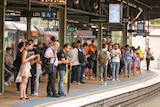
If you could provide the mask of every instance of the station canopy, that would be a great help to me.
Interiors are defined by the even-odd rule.
[[[138,20],[149,20],[153,19],[160,18],[159,9],[160,11],[160,0],[68,0],[66,1],[67,13],[67,19],[70,20],[75,20],[82,23],[80,23],[76,25],[85,27],[83,23],[89,23],[90,21],[90,17],[94,16],[99,17],[106,17],[107,20],[108,14],[108,4],[111,2],[119,2],[123,4],[123,10],[124,12],[122,18],[125,16],[130,17],[132,21],[135,17],[137,21]],[[49,11],[49,4],[43,3],[40,1],[42,0],[7,0],[6,12],[12,12],[29,11],[27,10],[34,11]],[[64,8],[64,5],[60,5],[52,4],[50,6],[52,11],[55,11],[59,9],[60,8]],[[128,14],[125,14],[127,8],[129,10]],[[109,26],[108,22],[106,20],[105,24]],[[29,4],[28,6],[29,2],[30,1],[30,7]],[[117,24],[116,27],[118,27]]]

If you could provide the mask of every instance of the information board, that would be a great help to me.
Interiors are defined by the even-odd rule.
[[[121,23],[121,4],[119,3],[109,3],[109,23]]]

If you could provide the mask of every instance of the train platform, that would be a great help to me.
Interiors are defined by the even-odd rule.
[[[99,78],[96,78],[96,80],[88,80],[84,79],[84,80],[86,83],[85,84],[81,84],[79,85],[75,83],[72,83],[70,88],[70,92],[66,97],[54,98],[50,97],[46,97],[46,93],[47,77],[43,77],[41,78],[42,82],[40,82],[39,95],[37,96],[31,96],[29,93],[30,100],[19,100],[19,93],[16,92],[16,88],[15,83],[13,83],[9,86],[5,87],[5,92],[1,95],[0,96],[0,105],[3,107],[62,107],[66,105],[66,104],[69,105],[65,107],[76,107],[77,104],[77,107],[83,106],[85,104],[87,100],[85,99],[86,101],[82,100],[83,99],[87,97],[89,97],[89,99],[87,98],[91,103],[98,98],[98,97],[95,99],[96,96],[92,96],[94,95],[102,93],[111,92],[110,94],[114,95],[116,92],[112,91],[121,88],[127,87],[132,85],[137,84],[141,82],[146,81],[150,79],[155,77],[157,74],[158,73],[143,70],[141,75],[139,72],[136,76],[131,76],[130,78],[126,78],[122,75],[120,75],[120,81],[113,82],[109,80],[107,82],[109,83],[106,85],[100,85],[100,81]],[[64,87],[65,93],[67,90],[67,86],[65,83]],[[107,96],[101,96],[102,98],[105,97],[113,97],[109,95]],[[72,100],[78,100],[76,99],[82,99],[77,101],[79,102]],[[58,87],[57,83],[56,86],[57,87]]]

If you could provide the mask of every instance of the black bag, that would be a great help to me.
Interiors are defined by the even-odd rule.
[[[82,52],[78,49],[78,58],[80,63],[83,64],[87,61],[86,60],[84,53]]]
[[[52,71],[53,65],[54,64],[47,64],[45,67],[45,73],[50,74],[53,70]]]
[[[154,57],[152,56],[149,58],[152,60],[154,60]]]
[[[48,58],[44,57],[43,60],[44,66],[43,64],[45,71],[45,73],[49,74],[53,71],[53,67],[56,59],[56,57],[53,64],[50,64],[50,62],[51,58]],[[52,48],[52,50],[54,54],[54,50]]]

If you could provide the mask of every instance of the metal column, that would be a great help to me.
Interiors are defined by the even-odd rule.
[[[122,45],[125,46],[127,43],[127,24],[124,24],[123,29],[123,41]]]
[[[66,44],[66,36],[67,32],[66,25],[67,14],[66,5],[64,9],[59,9],[59,38],[58,36],[60,44],[60,45],[61,50],[64,44],[65,42]]]
[[[27,34],[25,38],[25,39],[29,40],[27,39],[30,39],[30,35],[31,27],[31,17],[27,17]],[[28,0],[28,5],[27,3],[28,11],[30,11],[31,7],[31,0]]]
[[[4,31],[5,27],[5,14],[6,2],[8,1],[4,0],[0,0],[0,62],[1,60],[0,67],[0,93],[3,93],[4,89],[3,80],[4,82],[4,51],[3,53],[4,48],[3,50],[4,44],[4,33],[5,29]]]
[[[123,44],[122,44],[124,47],[127,43],[128,45],[127,41],[127,37],[128,35],[127,34],[128,30],[127,32],[127,27],[128,23],[124,23],[123,30]],[[128,6],[129,0],[127,0],[127,17],[129,17],[129,4]]]
[[[97,40],[98,42],[97,51],[102,49],[102,37],[103,31],[102,30],[103,24],[102,23],[98,23],[98,33]],[[97,67],[96,74],[97,78],[99,75],[99,67],[97,62]]]
[[[27,34],[25,39],[27,39],[27,40],[31,38],[30,36],[31,26],[31,17],[27,17]]]

